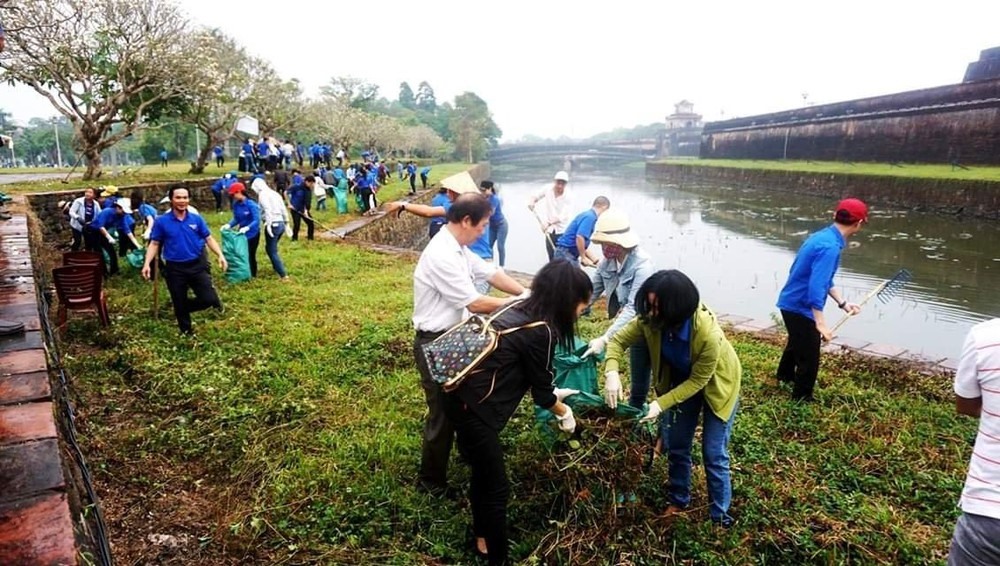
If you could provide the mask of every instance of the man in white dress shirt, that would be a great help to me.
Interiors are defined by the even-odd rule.
[[[545,188],[530,198],[528,206],[535,214],[546,236],[546,250],[550,262],[553,258],[556,243],[563,234],[571,220],[573,213],[573,199],[567,187],[569,177],[566,171],[560,171],[555,174],[552,186]]]
[[[466,247],[478,239],[488,224],[491,211],[489,201],[481,197],[470,177],[472,191],[456,190],[459,194],[447,212],[447,223],[428,244],[422,253],[414,273],[414,304],[413,321],[415,328],[414,354],[429,411],[424,426],[421,464],[417,488],[436,496],[454,496],[457,492],[447,485],[447,468],[455,433],[444,411],[444,393],[440,385],[432,380],[421,346],[435,339],[472,313],[491,313],[511,299],[482,295],[475,290],[475,279],[487,279],[493,287],[511,295],[522,295],[526,289],[495,265],[485,262]]]

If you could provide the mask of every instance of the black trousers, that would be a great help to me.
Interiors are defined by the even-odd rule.
[[[208,260],[203,254],[200,258],[186,262],[164,262],[163,274],[169,293],[179,328],[182,333],[190,333],[192,329],[190,314],[210,307],[221,308],[221,302],[212,284]],[[194,298],[188,297],[188,289],[194,292]]]
[[[212,191],[215,203],[215,210],[218,214],[222,209],[222,191]]]
[[[252,278],[257,276],[257,260],[256,256],[261,234],[259,231],[258,234],[252,238],[248,238],[249,264]]]
[[[464,459],[469,463],[471,470],[469,497],[473,520],[473,531],[475,536],[485,538],[491,566],[505,564],[508,557],[508,546],[506,520],[510,486],[506,475],[504,457],[498,432],[465,406],[457,396],[446,394],[446,408],[448,416],[456,432],[458,448]]]
[[[107,256],[107,260],[104,264],[104,271],[106,276],[112,276],[119,273],[118,256],[117,252],[112,244],[103,236],[99,230],[88,229],[84,235],[86,239],[86,245],[87,249],[100,253],[105,252]]]
[[[557,234],[549,234],[546,238],[545,242],[547,255],[548,255],[549,261],[552,261],[554,257],[555,249],[556,242],[560,239],[563,234],[559,233]]]
[[[778,381],[793,382],[793,399],[806,399],[812,397],[818,373],[819,366],[821,337],[813,319],[791,311],[781,310],[781,314],[787,331],[787,343],[782,355],[776,374]]]
[[[217,158],[216,156],[216,161],[217,167],[223,167],[225,162],[225,160],[224,156],[218,156]]]
[[[414,175],[410,175],[410,188],[411,186],[410,192],[412,193],[416,191],[416,176]]]
[[[71,228],[72,232],[72,242],[71,251],[79,251],[83,245],[84,235],[82,231]]]
[[[427,187],[427,182],[428,178],[427,175],[422,174],[420,175],[422,187],[424,189],[428,188]]]
[[[423,427],[422,455],[418,479],[425,487],[444,490],[447,486],[447,472],[451,449],[455,438],[454,428],[445,411],[446,395],[439,384],[433,381],[425,358],[422,351],[421,346],[436,339],[443,332],[423,332],[417,331],[414,342],[413,351],[428,409],[428,413]]]
[[[291,215],[293,220],[292,239],[294,241],[298,239],[298,235],[301,222],[305,221],[307,228],[307,240],[314,240],[314,221],[303,214],[303,213],[293,210]]]
[[[119,249],[119,257],[125,257],[131,250],[136,249],[136,247],[128,236],[120,234],[118,241]]]

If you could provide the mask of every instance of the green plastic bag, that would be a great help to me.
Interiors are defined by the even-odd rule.
[[[228,264],[228,269],[225,274],[226,281],[230,283],[237,283],[250,280],[251,276],[249,262],[249,255],[247,239],[245,235],[233,230],[221,230],[222,238],[222,248],[223,254]]]
[[[126,254],[126,260],[132,267],[137,269],[141,269],[144,263],[145,259],[145,249],[134,249],[130,251]]]
[[[355,197],[355,201],[357,205],[358,209],[358,211],[360,211],[364,210],[364,202],[359,192],[355,191],[354,195]]]
[[[333,189],[333,195],[336,202],[338,214],[344,214],[348,212],[348,188],[346,179],[342,179]]]

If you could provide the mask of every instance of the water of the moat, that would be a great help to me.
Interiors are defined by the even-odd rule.
[[[765,320],[777,317],[776,299],[798,247],[808,234],[829,224],[835,202],[781,192],[722,186],[669,186],[646,180],[641,164],[622,167],[585,168],[572,174],[570,186],[578,212],[586,209],[597,195],[609,196],[612,206],[626,211],[658,268],[677,268],[688,274],[699,287],[704,301],[719,313],[731,313]],[[838,335],[898,346],[933,358],[958,357],[966,331],[977,322],[1000,314],[1000,227],[998,223],[873,207],[870,222],[844,252],[835,282],[850,300],[858,302],[878,283],[904,267],[912,272],[915,280],[886,305],[872,299],[860,315],[843,326]],[[494,169],[493,178],[499,184],[509,225],[507,269],[533,273],[546,261],[541,231],[526,206],[529,195],[548,184],[555,169],[505,166]],[[831,324],[840,318],[832,299],[824,312]]]

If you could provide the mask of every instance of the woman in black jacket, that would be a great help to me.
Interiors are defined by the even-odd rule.
[[[556,414],[561,431],[574,432],[576,424],[571,409],[561,401],[576,391],[554,389],[552,363],[556,343],[571,346],[574,342],[574,328],[576,321],[589,302],[592,290],[589,277],[578,267],[566,261],[554,261],[543,267],[534,278],[529,298],[514,305],[498,316],[492,325],[499,330],[519,327],[540,321],[544,323],[510,333],[501,337],[496,351],[488,358],[455,390],[447,396],[446,411],[456,430],[458,448],[471,468],[470,500],[473,517],[474,550],[479,556],[488,557],[490,565],[506,563],[508,556],[506,514],[509,489],[499,435],[529,388],[535,404]]]

